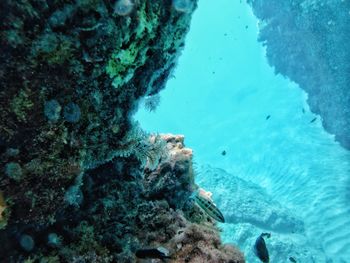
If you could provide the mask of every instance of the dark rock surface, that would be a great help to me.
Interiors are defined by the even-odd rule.
[[[130,117],[137,108],[139,98],[156,93],[163,88],[184,43],[185,34],[188,30],[191,14],[195,7],[194,3],[188,13],[175,11],[170,1],[140,1],[132,2],[132,10],[128,16],[122,16],[115,12],[115,1],[89,0],[70,1],[66,0],[14,1],[9,0],[0,2],[0,105],[1,171],[0,184],[5,196],[15,204],[11,210],[11,220],[47,222],[47,216],[54,213],[62,204],[65,191],[73,183],[77,176],[86,170],[107,162],[118,156],[129,155],[139,140],[138,133],[132,132],[134,124],[130,122]],[[21,170],[21,179],[13,169],[14,174],[6,176],[6,165],[10,163],[16,163]],[[18,149],[19,153],[15,156],[7,156],[6,151],[10,148]]]
[[[308,103],[312,111],[321,116],[324,128],[330,133],[335,135],[335,139],[345,148],[350,149],[350,26],[350,1],[343,1],[329,0],[325,1],[317,0],[248,0],[252,7],[255,15],[260,19],[260,30],[259,39],[266,47],[266,53],[269,63],[275,67],[275,71],[291,79],[308,93]]]
[[[175,1],[165,0],[148,1],[144,0],[27,0],[19,1],[5,0],[0,2],[0,241],[0,262],[141,262],[134,256],[138,249],[164,247],[168,250],[171,262],[244,262],[243,256],[234,246],[222,246],[215,223],[189,200],[196,187],[192,167],[192,151],[183,147],[183,136],[151,136],[140,129],[131,118],[142,98],[155,96],[163,88],[176,63],[184,44],[192,13],[196,7],[196,1],[188,0]],[[161,262],[160,258],[151,262]]]

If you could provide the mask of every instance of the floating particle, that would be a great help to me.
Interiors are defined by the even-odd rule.
[[[311,123],[315,122],[317,119],[317,117],[313,118],[310,122]]]

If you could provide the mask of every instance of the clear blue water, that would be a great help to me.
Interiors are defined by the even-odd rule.
[[[307,95],[295,84],[282,76],[274,74],[274,70],[267,63],[261,43],[257,43],[258,23],[247,3],[230,0],[217,0],[214,5],[212,1],[201,1],[193,19],[184,50],[174,74],[174,78],[169,81],[165,90],[161,92],[161,103],[156,112],[149,112],[141,108],[135,117],[145,129],[151,132],[184,134],[186,145],[194,150],[195,160],[201,172],[196,179],[199,185],[212,192],[215,201],[230,222],[219,225],[223,230],[222,236],[225,242],[237,244],[244,252],[248,262],[258,262],[251,249],[256,237],[264,230],[272,233],[271,239],[267,241],[271,256],[271,262],[288,262],[288,257],[292,256],[300,262],[349,262],[350,254],[350,189],[345,185],[350,185],[350,153],[334,142],[334,137],[323,130],[319,117],[310,112],[306,102]],[[226,170],[214,178],[206,165]],[[249,209],[244,210],[244,204],[248,204]],[[316,117],[317,121],[309,123]],[[225,150],[227,155],[220,154]]]

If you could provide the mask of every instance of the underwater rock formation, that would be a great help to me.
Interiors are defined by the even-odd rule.
[[[266,47],[266,55],[270,64],[275,67],[275,71],[291,79],[308,93],[308,101],[311,111],[321,116],[324,128],[330,133],[335,135],[335,139],[345,148],[350,149],[350,50],[349,46],[350,26],[350,5],[349,1],[337,1],[329,0],[325,1],[305,0],[248,0],[252,7],[255,15],[260,19],[259,28],[259,39]]]
[[[145,170],[138,159],[133,155],[115,158],[110,162],[90,170],[85,173],[80,186],[80,194],[83,198],[79,205],[72,204],[66,209],[61,209],[49,226],[10,224],[0,233],[0,242],[7,245],[0,247],[0,260],[6,259],[10,262],[29,258],[42,260],[39,262],[138,262],[135,253],[138,249],[163,247],[168,250],[171,258],[168,262],[231,262],[239,263],[244,262],[243,255],[233,246],[221,244],[217,229],[210,219],[204,216],[201,222],[191,223],[192,218],[201,218],[197,208],[189,199],[192,192],[197,186],[193,184],[194,176],[192,165],[192,151],[183,145],[183,136],[176,136],[166,135],[157,137],[153,135],[150,139],[151,144],[157,144],[162,141],[162,147],[156,147],[157,153],[149,151]],[[157,164],[150,168],[151,160],[156,160]]]
[[[304,233],[304,223],[294,215],[293,212],[284,207],[261,187],[251,182],[246,181],[238,177],[228,173],[222,169],[216,168],[206,165],[199,168],[201,174],[205,174],[211,180],[198,180],[198,184],[215,193],[215,200],[217,204],[223,212],[227,223],[235,224],[238,223],[247,223],[263,229],[266,231],[272,231],[280,233]],[[215,184],[209,184],[210,181],[215,181]]]
[[[115,157],[130,155],[142,139],[135,129],[130,117],[137,108],[139,100],[144,96],[155,94],[163,88],[176,62],[182,48],[192,13],[195,8],[195,0],[188,13],[175,11],[171,1],[133,1],[132,10],[126,15],[120,15],[119,1],[86,0],[72,1],[59,0],[55,1],[15,1],[5,0],[0,2],[0,155],[1,172],[0,181],[1,191],[11,204],[7,212],[10,216],[12,222],[34,222],[44,224],[65,204],[64,197],[68,188],[76,183],[77,176],[89,169],[94,168],[111,160]]]
[[[215,225],[190,199],[196,188],[192,166],[192,151],[183,146],[183,136],[157,135],[151,136],[140,129],[131,118],[142,98],[155,96],[162,89],[176,64],[188,29],[192,13],[196,7],[196,0],[184,1],[186,10],[176,1],[116,0],[81,0],[73,1],[63,0],[17,1],[3,0],[0,6],[0,215],[0,262],[138,262],[135,252],[141,249],[162,247],[169,250],[170,262],[244,262],[243,256],[235,247],[222,245]]]
[[[311,239],[303,221],[297,216],[300,216],[296,210],[290,209],[281,205],[275,197],[268,194],[264,188],[253,183],[240,178],[221,169],[212,167],[208,165],[202,165],[198,167],[199,175],[196,181],[201,186],[215,193],[214,199],[218,206],[223,212],[227,223],[223,227],[223,240],[233,242],[239,246],[245,253],[245,259],[249,262],[258,262],[258,258],[252,249],[258,236],[265,232],[271,233],[271,238],[266,239],[271,262],[290,262],[287,258],[292,257],[299,262],[326,262],[325,250]],[[201,174],[205,175],[206,179],[202,178]]]

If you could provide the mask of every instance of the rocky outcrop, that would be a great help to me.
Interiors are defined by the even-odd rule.
[[[350,5],[348,1],[289,0],[285,1],[271,0],[248,0],[252,7],[255,15],[259,18],[259,39],[266,47],[266,53],[269,63],[275,67],[275,71],[291,79],[307,92],[311,111],[321,116],[324,128],[330,133],[335,135],[335,139],[345,148],[350,149],[350,51],[349,44],[350,29],[349,25],[350,21]]]
[[[132,155],[142,139],[138,131],[130,121],[130,117],[137,108],[139,99],[144,96],[154,94],[163,88],[169,75],[174,67],[184,42],[185,35],[188,30],[192,11],[195,9],[195,1],[190,1],[186,11],[179,11],[173,6],[172,1],[110,1],[90,0],[68,1],[63,0],[51,1],[9,1],[0,2],[0,138],[1,170],[0,185],[5,197],[11,199],[11,221],[46,223],[63,204],[66,191],[87,169],[95,168],[119,156]]]
[[[247,223],[268,231],[287,234],[304,232],[304,223],[291,211],[284,207],[275,199],[266,192],[263,188],[258,185],[228,173],[224,170],[206,165],[199,168],[201,174],[205,174],[206,178],[211,178],[205,180],[201,179],[197,180],[200,185],[214,193],[215,193],[215,201],[225,216],[225,221],[230,224]]]
[[[215,224],[189,199],[197,187],[194,183],[192,167],[192,150],[184,148],[182,136],[151,136],[138,127],[130,118],[144,96],[151,100],[164,86],[175,65],[184,43],[192,13],[196,7],[196,1],[188,0],[147,1],[143,0],[79,0],[75,1],[63,0],[15,1],[5,0],[0,3],[0,211],[0,262],[139,262],[143,260],[136,257],[143,248],[161,248],[162,254],[168,256],[170,262],[197,262],[204,259],[208,262],[244,262],[243,256],[233,246],[222,246]],[[152,262],[161,262],[161,257]]]
[[[294,258],[298,262],[326,262],[325,250],[320,245],[313,241],[309,231],[309,226],[304,218],[301,217],[299,210],[294,207],[288,207],[279,201],[277,197],[270,194],[262,187],[252,182],[245,180],[234,174],[231,174],[222,169],[212,167],[208,165],[203,165],[198,167],[199,174],[197,181],[201,186],[214,193],[213,198],[215,202],[224,215],[226,224],[222,226],[223,230],[223,240],[227,242],[232,242],[240,247],[245,253],[245,259],[249,262],[256,262],[257,258],[253,249],[256,239],[263,233],[270,233],[271,237],[265,239],[269,253],[271,262],[291,262],[290,257]]]
[[[194,203],[190,201],[190,196],[197,187],[194,183],[194,175],[192,167],[192,151],[184,147],[183,136],[164,135],[149,137],[150,144],[145,156],[147,164],[145,170],[135,155],[131,155],[127,157],[118,157],[107,163],[85,173],[80,184],[75,185],[75,190],[71,191],[70,203],[61,208],[51,220],[49,225],[21,224],[10,223],[0,234],[0,242],[6,245],[0,247],[0,259],[9,262],[16,262],[29,258],[43,262],[145,262],[149,259],[140,259],[136,258],[136,252],[143,249],[156,248],[162,248],[169,258],[168,262],[221,262],[244,263],[244,257],[234,246],[221,244],[217,228],[211,219],[204,215]],[[162,258],[155,258],[153,262],[162,262]],[[193,218],[202,218],[194,223]]]

